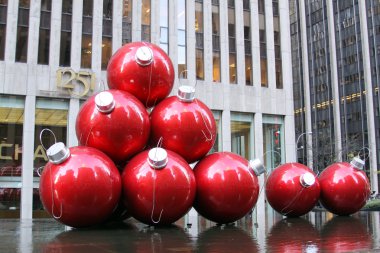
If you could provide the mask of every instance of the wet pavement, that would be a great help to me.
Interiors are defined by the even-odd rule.
[[[286,219],[274,213],[267,221],[265,227],[260,227],[253,217],[248,216],[233,224],[219,226],[200,217],[185,217],[172,226],[159,228],[149,227],[133,219],[129,219],[123,222],[111,223],[97,227],[82,229],[73,229],[65,226],[52,219],[36,219],[32,220],[4,219],[0,220],[0,253],[30,253],[34,252],[51,253],[75,253],[152,252],[308,252],[380,252],[380,212],[361,212],[349,217],[338,217],[326,212],[312,212],[301,218]]]

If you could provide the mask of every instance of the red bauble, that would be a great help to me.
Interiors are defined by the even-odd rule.
[[[275,210],[283,215],[291,217],[295,217],[303,215],[307,213],[315,206],[319,199],[320,191],[320,186],[315,174],[315,173],[306,166],[298,163],[286,163],[276,168],[269,176],[267,180],[265,190],[267,199],[269,203]]]
[[[355,165],[355,159],[352,163],[342,162],[335,163],[326,168],[319,176],[319,180],[321,187],[321,192],[320,201],[327,210],[338,215],[350,215],[360,210],[365,205],[370,193],[370,188],[369,181],[365,173]]]
[[[40,193],[41,201],[46,211],[62,223],[69,226],[76,227],[84,227],[98,224],[106,220],[113,211],[119,200],[121,192],[121,178],[118,170],[110,158],[100,151],[94,148],[81,146],[68,149],[61,143],[55,143],[48,151],[48,155],[50,160],[45,167],[40,178]]]
[[[333,253],[346,252],[373,252],[374,247],[373,242],[372,236],[367,227],[366,222],[354,217],[345,217],[335,216],[324,225],[321,231],[321,238],[322,246],[319,252],[329,252]]]
[[[214,222],[223,224],[233,222],[243,217],[253,208],[257,201],[259,192],[259,187],[257,175],[249,168],[247,160],[236,154],[228,152],[219,152],[207,156],[197,163],[194,169],[194,172],[197,184],[197,192],[194,207],[200,215]]]
[[[189,164],[199,160],[203,157],[210,151],[214,144],[216,139],[216,125],[215,120],[211,111],[206,105],[199,100],[194,98],[186,99],[182,99],[180,94],[177,96],[173,96],[166,99],[156,106],[151,113],[150,117],[151,121],[151,140],[154,145],[156,145],[162,137],[162,147],[173,151],[182,156]]]
[[[168,150],[167,152],[161,148],[154,148],[149,151],[145,151],[137,155],[128,162],[122,174],[123,194],[123,198],[126,208],[133,217],[146,224],[153,225],[167,225],[176,221],[188,212],[192,205],[195,196],[196,186],[196,182],[193,172],[184,159],[175,153]],[[159,157],[155,160],[155,156]]]
[[[107,69],[107,73],[108,85],[110,89],[117,89],[127,91],[134,95],[147,107],[151,107],[158,103],[169,95],[173,87],[174,79],[174,69],[171,61],[167,54],[159,47],[153,44],[146,42],[133,42],[124,45],[110,58]]]
[[[144,106],[132,95],[127,92],[116,90],[108,90],[91,97],[83,104],[78,114],[76,122],[76,134],[79,141],[80,145],[88,146],[96,148],[102,151],[117,163],[122,163],[144,149],[148,141],[150,130],[150,123],[149,116]]]

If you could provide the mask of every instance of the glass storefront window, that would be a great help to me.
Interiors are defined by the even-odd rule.
[[[218,152],[222,150],[222,134],[221,130],[222,125],[221,122],[221,112],[219,111],[213,111],[213,115],[216,122],[216,127],[217,131],[216,140],[212,148],[209,153],[212,154],[210,153]]]
[[[263,155],[264,165],[269,172],[279,165],[284,162],[285,155],[284,144],[284,128],[283,117],[263,115],[263,150],[264,154]]]
[[[33,201],[33,218],[41,217],[45,217],[46,215],[39,197],[38,190],[38,184],[40,179],[37,172],[41,167],[45,166],[48,161],[45,148],[49,148],[55,141],[66,143],[67,135],[67,124],[68,106],[68,102],[62,99],[54,99],[38,98],[36,102],[35,123],[34,157],[34,162],[33,169],[34,167],[33,180],[34,184]],[[47,131],[42,132],[44,128],[52,131],[54,135],[51,132]],[[41,140],[39,138],[42,131]]]
[[[253,135],[253,114],[231,113],[231,151],[235,153],[240,155],[248,160],[253,159],[253,142],[254,144]]]
[[[24,114],[24,99],[16,96],[0,96],[0,218],[15,218],[20,216],[21,185],[22,167],[22,145]]]

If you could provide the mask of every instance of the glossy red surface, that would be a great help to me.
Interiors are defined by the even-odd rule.
[[[159,47],[153,44],[146,42],[134,42],[126,44],[116,51],[114,55],[110,58],[107,69],[107,73],[108,85],[110,89],[118,89],[130,92],[132,94],[138,98],[146,107],[151,107],[158,103],[169,95],[173,87],[174,79],[174,69],[171,61],[167,54]],[[153,62],[146,66],[139,65],[136,61],[136,51],[143,46],[147,46],[153,51]]]
[[[148,141],[150,132],[150,123],[149,116],[144,106],[134,96],[127,92],[116,90],[108,90],[113,95],[115,102],[115,107],[113,111],[107,114],[98,111],[95,104],[95,96],[90,97],[82,106],[77,116],[76,125],[76,134],[80,145],[88,146],[96,148],[104,152],[113,160],[117,163],[122,163],[144,149]]]
[[[338,215],[350,215],[360,210],[365,205],[370,193],[370,186],[368,178],[364,172],[355,168],[347,162],[339,162],[331,165],[324,170],[322,172],[319,176],[319,180],[321,187],[321,192],[320,201],[325,208],[331,212]]]
[[[259,192],[259,186],[257,177],[252,170],[248,168],[248,161],[242,157],[236,154],[228,152],[218,152],[207,156],[197,163],[194,169],[194,173],[197,184],[197,192],[194,207],[200,215],[214,222],[223,224],[233,222],[241,218],[248,213],[256,204]]]
[[[98,150],[90,147],[79,146],[70,148],[71,155],[67,160],[60,164],[55,164],[48,162],[41,175],[39,188],[41,200],[46,211],[62,223],[69,226],[76,227],[85,227],[98,224],[106,220],[116,206],[119,200],[121,192],[121,178],[119,172],[110,158]]]
[[[148,164],[147,160],[149,151],[144,151],[131,159],[126,166],[122,174],[123,194],[123,200],[127,209],[132,216],[143,223],[153,225],[165,225],[170,224],[176,221],[186,214],[192,206],[195,195],[196,187],[196,182],[193,172],[184,159],[175,153],[167,150],[168,156],[168,163],[163,169],[154,169]]]
[[[270,205],[278,212],[285,216],[294,217],[303,215],[307,213],[315,206],[319,199],[320,191],[320,186],[317,178],[314,172],[305,165],[298,163],[286,163],[274,169],[268,177],[265,188],[266,197]],[[312,173],[316,180],[314,184],[308,187],[301,186],[300,178],[304,173]]]
[[[171,96],[163,101],[154,108],[150,115],[151,123],[151,144],[156,145],[162,136],[162,147],[173,151],[182,156],[188,163],[192,163],[202,158],[210,151],[214,144],[216,139],[216,125],[215,120],[211,111],[204,103],[197,99],[192,102],[182,102],[175,96]]]
[[[275,252],[282,253],[289,252],[293,253],[316,252],[320,252],[321,246],[321,239],[318,230],[307,220],[300,218],[287,218],[279,221],[271,228],[266,238],[266,248],[265,252]]]
[[[322,227],[321,234],[322,243],[320,252],[329,252],[333,253],[344,252],[373,252],[374,248],[373,243],[374,243],[371,234],[366,225],[363,221],[353,217],[344,217],[336,216],[329,221]]]

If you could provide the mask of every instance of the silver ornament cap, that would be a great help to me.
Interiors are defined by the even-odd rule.
[[[161,169],[165,167],[167,165],[168,161],[168,155],[166,150],[162,148],[152,148],[148,153],[148,158],[147,160],[150,166],[155,169]]]
[[[137,63],[141,66],[146,66],[151,64],[153,60],[153,53],[151,49],[147,46],[142,46],[138,48],[135,54],[135,59]]]
[[[70,151],[69,148],[66,147],[64,143],[60,142],[58,142],[54,144],[47,150],[47,154],[49,161],[53,163],[54,164],[58,164],[62,163],[67,160],[67,159],[70,155]]]
[[[258,159],[253,159],[255,160],[250,160],[248,166],[248,167],[252,169],[256,175],[257,176],[258,176],[264,173],[265,172],[265,168],[261,161]]]
[[[183,85],[178,88],[177,97],[178,97],[180,101],[187,102],[192,102],[195,98],[195,88],[191,86],[185,85]]]
[[[95,96],[95,100],[96,108],[101,112],[107,114],[111,112],[112,112],[115,107],[115,101],[113,96],[110,92],[106,91],[104,91],[99,93]]]
[[[303,174],[300,177],[300,182],[302,186],[306,188],[311,186],[314,185],[314,184],[316,180],[313,174],[309,172],[307,172]]]
[[[350,163],[353,167],[359,170],[363,170],[365,163],[366,162],[358,157],[354,157]]]

